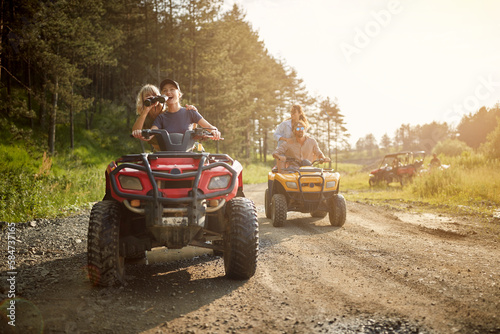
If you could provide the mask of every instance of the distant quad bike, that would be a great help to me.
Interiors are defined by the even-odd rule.
[[[393,182],[399,182],[403,186],[411,182],[416,175],[421,171],[423,164],[426,155],[424,151],[420,151],[412,152],[407,151],[385,155],[378,168],[370,172],[369,181],[369,185],[372,186],[383,184],[388,185]]]
[[[95,204],[91,211],[88,233],[88,264],[89,278],[93,285],[108,286],[124,283],[126,259],[144,259],[145,253],[155,247],[166,247],[170,249],[179,249],[189,245],[213,249],[214,253],[223,255],[226,276],[235,279],[247,279],[253,276],[256,270],[258,251],[258,227],[256,207],[252,201],[243,196],[242,165],[227,155],[193,151],[194,142],[209,138],[209,132],[203,129],[194,129],[182,134],[170,134],[165,130],[142,130],[144,138],[155,134],[161,149],[159,152],[126,155],[110,163],[106,170],[106,192],[103,200]]]
[[[265,209],[266,217],[271,219],[274,227],[279,227],[283,226],[287,219],[287,211],[295,211],[305,213],[310,213],[312,217],[317,217],[324,218],[328,212],[330,224],[333,226],[340,227],[344,225],[346,220],[346,202],[344,197],[339,192],[340,174],[330,169],[325,169],[313,166],[316,164],[325,162],[322,160],[317,160],[312,163],[306,160],[300,162],[287,156],[287,162],[295,162],[301,167],[293,167],[285,168],[280,174],[275,167],[268,175],[268,187],[265,192]]]

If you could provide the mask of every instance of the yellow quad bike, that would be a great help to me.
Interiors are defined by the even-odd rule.
[[[330,222],[332,226],[340,227],[344,225],[346,218],[346,202],[344,197],[339,192],[340,174],[330,169],[318,168],[317,164],[325,163],[323,159],[317,160],[312,163],[307,160],[299,161],[293,158],[287,157],[287,162],[293,162],[301,167],[290,167],[283,169],[281,174],[275,167],[268,175],[268,187],[265,192],[265,209],[266,217],[272,220],[274,228],[283,226],[287,219],[287,211],[293,211],[305,213],[310,213],[312,217],[317,217],[324,218],[328,212]]]

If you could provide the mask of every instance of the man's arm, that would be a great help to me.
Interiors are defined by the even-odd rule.
[[[331,159],[328,157],[326,157],[319,147],[318,143],[317,142],[314,138],[310,138],[314,141],[313,152],[318,158],[318,159],[322,159],[327,162],[329,162]]]
[[[285,155],[273,154],[273,157],[278,160],[284,162],[286,162],[286,157]]]
[[[332,160],[328,157],[327,157],[321,152],[320,156],[319,154],[319,159],[322,159],[326,162],[328,162]]]
[[[288,143],[286,142],[281,145],[273,152],[273,156],[277,161],[278,173],[281,173],[282,169],[286,167],[286,157],[285,153],[286,153],[288,147]]]
[[[288,143],[283,143],[283,144],[276,148],[272,155],[275,159],[282,160],[283,157],[285,159],[282,161],[286,161],[286,156],[285,154],[288,148]]]

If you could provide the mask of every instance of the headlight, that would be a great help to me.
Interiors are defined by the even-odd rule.
[[[334,188],[336,185],[336,181],[328,181],[326,184],[326,188]]]
[[[216,176],[212,177],[207,188],[211,190],[216,189],[223,189],[227,188],[231,179],[231,176],[229,175],[223,175],[219,176]]]
[[[287,182],[286,181],[286,186],[289,188],[293,189],[297,189],[297,183],[293,182],[289,182],[291,181]]]
[[[120,174],[119,179],[120,184],[123,189],[132,190],[143,190],[143,188],[139,178],[125,175],[121,175]]]

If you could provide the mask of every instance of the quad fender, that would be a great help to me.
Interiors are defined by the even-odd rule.
[[[268,189],[269,193],[268,191],[269,198],[273,198],[272,197],[274,193],[274,189],[273,188],[274,184],[274,180],[268,180]]]

